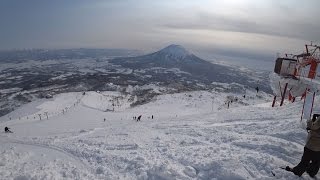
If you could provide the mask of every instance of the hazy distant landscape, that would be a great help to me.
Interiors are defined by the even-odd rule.
[[[239,69],[235,66],[226,66],[218,64],[213,64],[207,61],[201,59],[190,53],[183,46],[171,45],[160,51],[147,55],[139,56],[141,52],[137,51],[124,50],[82,49],[58,50],[43,50],[5,51],[0,53],[1,64],[0,79],[1,88],[0,93],[1,106],[0,104],[0,115],[5,115],[21,105],[32,101],[38,98],[44,98],[48,95],[52,95],[66,92],[99,91],[113,90],[126,92],[126,90],[129,86],[136,87],[136,91],[132,95],[138,94],[142,102],[149,102],[155,95],[160,94],[147,89],[140,90],[145,93],[139,92],[139,87],[146,85],[156,85],[165,89],[163,93],[169,93],[200,90],[210,90],[218,88],[221,91],[238,91],[238,93],[245,93],[246,89],[253,89],[258,86],[264,91],[270,93],[271,90],[268,84],[260,83],[268,80],[268,71],[257,72],[249,69]],[[233,84],[231,89],[225,88],[218,83]]]

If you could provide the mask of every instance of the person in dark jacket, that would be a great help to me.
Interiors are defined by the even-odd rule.
[[[137,121],[141,121],[141,117],[143,115],[140,115],[139,117],[138,115]]]
[[[10,128],[6,127],[5,128],[5,133],[12,133],[12,131],[10,131]]]
[[[307,124],[308,136],[306,144],[304,148],[304,150],[303,155],[299,164],[293,168],[288,167],[287,165],[286,170],[293,172],[294,174],[298,176],[302,176],[303,173],[306,172],[311,176],[309,177],[315,177],[319,170],[320,164],[320,118],[319,114],[314,114],[312,119],[308,120]]]

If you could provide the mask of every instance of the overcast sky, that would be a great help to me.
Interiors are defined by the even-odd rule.
[[[303,49],[303,45],[312,41],[320,43],[319,0],[192,0],[64,0],[0,0],[0,49],[43,48],[125,48],[141,50],[148,52],[154,51],[170,44],[180,44],[195,53],[207,58],[223,57],[238,60],[252,59],[260,61],[269,61],[274,58],[277,52],[287,52],[298,53]]]

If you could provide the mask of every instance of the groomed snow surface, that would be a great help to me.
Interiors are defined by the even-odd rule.
[[[128,97],[116,92],[88,92],[84,95],[80,93],[70,93],[57,95],[51,100],[40,100],[24,106],[8,115],[0,118],[0,129],[9,126],[14,133],[0,133],[0,180],[48,179],[181,179],[185,180],[192,179],[301,179],[279,168],[286,165],[295,166],[300,160],[307,134],[300,120],[302,101],[280,107],[270,108],[272,97],[261,93],[247,92],[245,99],[240,94],[236,95],[212,92],[199,91],[185,93],[164,95],[158,96],[153,102],[130,109]],[[236,102],[231,103],[228,110],[226,103],[228,95],[239,98]],[[142,115],[141,122],[135,122],[132,117]],[[113,108],[112,103],[116,104],[113,112],[109,110]],[[304,174],[303,179],[309,179],[308,175]]]

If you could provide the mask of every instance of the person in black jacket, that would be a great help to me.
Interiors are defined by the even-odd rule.
[[[5,128],[5,133],[12,133],[12,131],[10,131],[10,128],[6,127]]]
[[[139,117],[138,115],[137,121],[141,121],[141,117],[143,115],[140,115]]]

